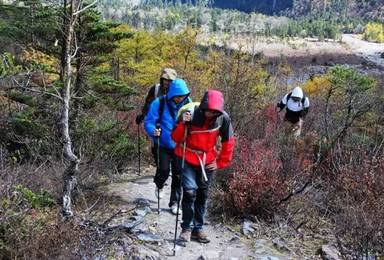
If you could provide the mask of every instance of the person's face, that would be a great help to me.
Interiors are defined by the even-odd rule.
[[[209,120],[213,119],[217,117],[221,114],[220,112],[215,110],[210,110],[208,109],[204,111],[205,118]]]
[[[300,102],[301,98],[299,97],[292,97],[292,100],[295,102]]]
[[[169,87],[172,81],[167,79],[162,78],[162,84],[164,88],[168,90]]]
[[[181,102],[185,99],[186,95],[182,95],[184,96],[175,96],[172,98],[175,103],[177,104]]]

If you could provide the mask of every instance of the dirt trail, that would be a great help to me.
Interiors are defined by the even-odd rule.
[[[256,240],[247,238],[239,233],[225,226],[220,223],[216,223],[208,219],[210,222],[205,225],[205,230],[212,241],[208,244],[201,244],[193,241],[189,243],[184,247],[178,245],[176,248],[176,257],[173,256],[173,244],[175,224],[176,217],[170,213],[168,206],[168,202],[170,191],[170,179],[164,189],[165,195],[160,204],[161,210],[160,216],[157,213],[157,202],[154,191],[155,187],[153,180],[154,167],[146,169],[146,175],[133,177],[128,182],[111,184],[108,188],[108,194],[119,197],[130,204],[134,204],[139,200],[149,200],[151,210],[144,218],[144,222],[138,228],[145,232],[150,232],[160,239],[155,243],[145,243],[144,245],[150,246],[151,250],[157,252],[160,259],[229,259],[233,260],[238,259],[295,259],[281,252],[274,248],[271,242],[264,240]],[[180,227],[178,227],[178,233],[180,233]]]

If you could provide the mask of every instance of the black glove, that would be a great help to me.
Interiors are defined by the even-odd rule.
[[[141,115],[137,115],[136,119],[136,123],[137,125],[141,124],[145,117],[143,114],[139,114]]]
[[[281,102],[279,102],[275,105],[277,106],[275,107],[281,109],[277,112],[279,112],[284,109],[286,105],[285,105]]]

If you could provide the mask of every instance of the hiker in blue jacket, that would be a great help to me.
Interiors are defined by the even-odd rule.
[[[171,84],[166,95],[155,99],[151,104],[147,115],[144,122],[144,126],[147,133],[153,140],[156,149],[158,153],[158,162],[156,162],[157,168],[154,180],[156,187],[155,194],[158,199],[163,197],[163,188],[165,183],[169,176],[170,167],[172,171],[172,175],[171,194],[169,204],[172,214],[177,214],[177,204],[178,198],[181,194],[180,175],[180,166],[176,164],[176,157],[174,153],[175,143],[171,137],[171,133],[177,121],[177,115],[179,108],[192,101],[189,97],[190,92],[185,81],[181,79],[174,79]]]

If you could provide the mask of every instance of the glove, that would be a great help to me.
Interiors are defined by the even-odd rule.
[[[184,123],[184,124],[190,122],[191,122],[192,118],[191,113],[188,111],[184,112],[182,115],[182,119]]]
[[[142,114],[138,115],[137,114],[136,120],[136,124],[139,125],[141,124],[144,119],[145,116]]]

